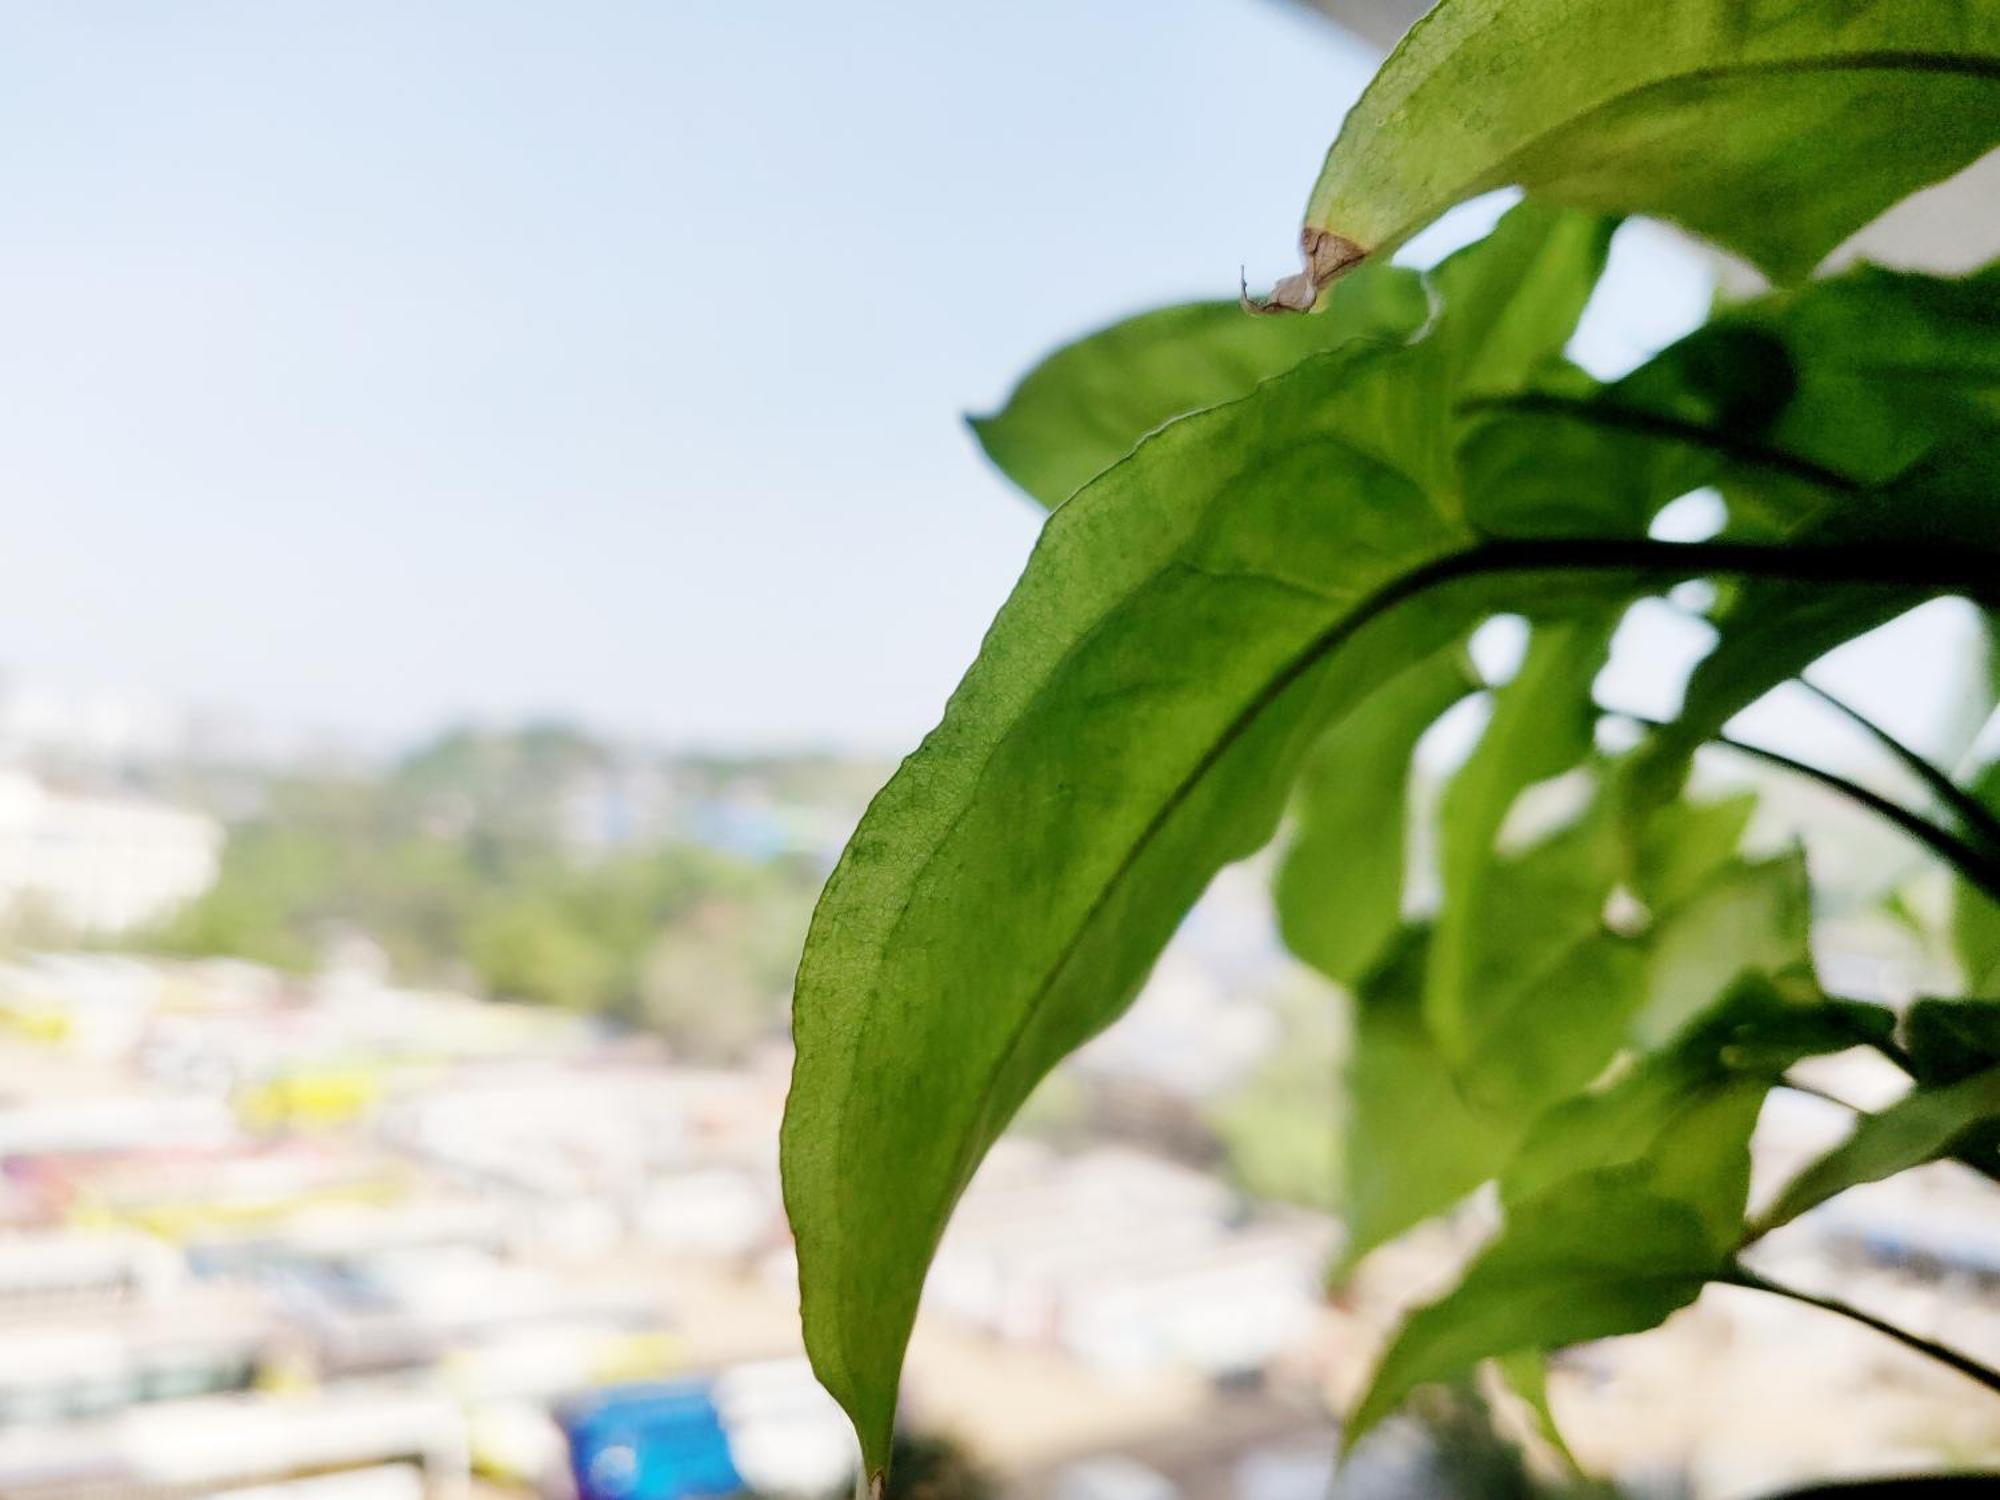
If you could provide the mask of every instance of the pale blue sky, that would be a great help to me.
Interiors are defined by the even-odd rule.
[[[985,468],[957,417],[994,404],[1039,351],[1116,313],[1281,274],[1318,158],[1368,67],[1330,28],[1273,0],[1017,0],[1001,4],[758,4],[720,0],[7,1],[0,75],[0,465],[10,516],[0,566],[0,665],[51,685],[135,689],[387,743],[457,717],[553,712],[676,742],[903,745],[929,725],[1030,547],[1037,517]],[[1699,308],[1700,278],[1656,245],[1631,252],[1599,318],[1609,361],[1663,339]]]

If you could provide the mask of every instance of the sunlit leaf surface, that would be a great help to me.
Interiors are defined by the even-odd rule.
[[[1309,304],[1311,290],[1360,256],[1389,252],[1454,202],[1511,183],[1552,201],[1667,218],[1740,253],[1782,280],[1804,275],[1842,240],[1917,187],[1946,177],[2000,142],[2000,7],[1991,0],[1846,0],[1838,5],[1776,0],[1444,0],[1405,37],[1348,116],[1309,198],[1304,233],[1310,275],[1280,295],[1288,304]]]

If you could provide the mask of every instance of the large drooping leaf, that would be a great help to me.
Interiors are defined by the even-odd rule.
[[[1606,1168],[1565,1179],[1543,1195],[1514,1203],[1500,1236],[1479,1255],[1453,1292],[1410,1316],[1379,1363],[1372,1383],[1350,1418],[1342,1438],[1350,1446],[1397,1406],[1417,1385],[1462,1374],[1483,1359],[1648,1329],[1696,1298],[1705,1282],[1722,1270],[1729,1248],[1715,1241],[1697,1210],[1656,1188],[1648,1167]]]
[[[1331,295],[1321,316],[1309,319],[1262,319],[1249,316],[1236,301],[1186,304],[1138,314],[1056,350],[1025,376],[999,412],[968,422],[992,461],[1035,500],[1051,508],[1131,451],[1140,438],[1170,420],[1243,396],[1261,381],[1353,338],[1374,337],[1400,342],[1416,333],[1428,315],[1428,297],[1419,272],[1384,264],[1348,279]]]
[[[1550,200],[1667,218],[1741,253],[1781,280],[1803,276],[1842,240],[1917,187],[1946,177],[2000,143],[2000,7],[1991,0],[1914,4],[1906,0],[1675,0],[1442,0],[1397,47],[1346,119],[1308,202],[1302,241],[1308,268],[1275,295],[1280,306],[1311,306],[1314,292],[1361,258],[1389,252],[1455,202],[1512,183]]]
[[[1274,887],[1281,933],[1292,953],[1338,983],[1352,985],[1363,975],[1401,924],[1407,838],[1407,786],[1416,742],[1444,711],[1477,687],[1464,647],[1455,642],[1445,650],[1414,663],[1330,731],[1314,752],[1301,779],[1296,835],[1287,849]]]
[[[1354,340],[1262,383],[1241,399],[1168,424],[1060,507],[942,722],[874,803],[828,884],[801,965],[794,1010],[798,1057],[784,1136],[785,1193],[799,1248],[807,1342],[820,1376],[855,1418],[872,1469],[885,1459],[901,1361],[926,1266],[949,1210],[997,1133],[1049,1066],[1122,1012],[1173,928],[1217,868],[1267,839],[1312,744],[1415,660],[1446,647],[1503,600],[1545,622],[1573,609],[1594,617],[1652,584],[1694,573],[1807,569],[1828,593],[1879,574],[1910,603],[1954,588],[1989,604],[2000,598],[1999,541],[1972,465],[1933,453],[1889,488],[1827,494],[1847,516],[1836,546],[1695,551],[1636,541],[1622,500],[1594,524],[1586,508],[1543,537],[1494,541],[1475,526],[1457,462],[1461,380],[1485,382],[1547,363],[1563,334],[1540,320],[1458,316],[1453,285],[1494,288],[1528,264],[1544,279],[1560,219],[1532,205],[1511,215],[1490,243],[1438,269],[1442,311],[1424,337],[1404,346]],[[1498,1080],[1482,1107],[1519,1108],[1520,1075],[1481,1066],[1496,1053],[1470,1028],[1453,1036],[1448,1060],[1458,1081]],[[1533,1009],[1510,1005],[1499,1013],[1532,1030]],[[1576,291],[1536,305],[1580,306]],[[1589,997],[1583,984],[1543,992]]]
[[[1806,1168],[1788,1184],[1761,1221],[1760,1227],[1769,1229],[1788,1222],[1851,1187],[1887,1178],[1908,1168],[1955,1154],[1972,1134],[1986,1127],[1990,1149],[1990,1127],[2000,1119],[2000,1066],[1955,1082],[1932,1087],[1922,1085],[1881,1112],[1861,1118],[1846,1139]],[[1988,1160],[1982,1164],[1990,1172],[2000,1161]]]
[[[805,1335],[818,1374],[855,1420],[871,1472],[886,1463],[899,1372],[922,1281],[948,1212],[992,1141],[1046,1070],[1124,1010],[1175,925],[1217,869],[1265,842],[1312,741],[1408,664],[1463,635],[1494,597],[1471,579],[1401,608],[1417,580],[1477,543],[1460,522],[1448,435],[1455,411],[1450,372],[1505,364],[1478,339],[1527,339],[1517,321],[1455,326],[1450,287],[1430,335],[1406,347],[1354,341],[1263,383],[1242,399],[1169,424],[1059,508],[941,723],[872,804],[826,888],[809,936],[794,995],[797,1059],[782,1141],[786,1202],[799,1250]],[[1559,234],[1562,218],[1533,207],[1510,216],[1490,251],[1552,273],[1532,225]],[[1565,333],[1536,329],[1537,359]]]

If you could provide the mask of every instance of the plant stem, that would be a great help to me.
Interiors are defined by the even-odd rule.
[[[1764,747],[1717,734],[1714,743],[1787,770],[1824,785],[1885,819],[1930,849],[1966,879],[1996,901],[2000,901],[2000,860],[1890,799],[1840,775]]]
[[[1724,1283],[1764,1292],[1837,1314],[1882,1334],[1953,1369],[2000,1395],[2000,1373],[1958,1351],[1910,1332],[1838,1299],[1823,1297],[1770,1281],[1735,1260],[1718,1279]]]
[[[1791,1092],[1817,1099],[1857,1115],[1867,1113],[1858,1106],[1814,1085],[1789,1077],[1779,1079],[1780,1086]]]
[[[1801,686],[1866,732],[1918,777],[1946,808],[1955,814],[1966,830],[1996,851],[2000,851],[2000,820],[1975,797],[1938,768],[1853,707],[1801,675],[1797,680]]]
[[[1729,575],[1793,581],[1907,587],[1931,596],[1957,594],[1984,605],[2000,605],[2000,573],[1988,555],[1963,548],[1889,541],[1841,544],[1818,543],[1666,542],[1645,538],[1501,538],[1445,556],[1403,575],[1378,595],[1383,604],[1457,578],[1508,573],[1629,572],[1655,579]]]
[[[1874,1049],[1903,1072],[1914,1080],[1917,1075],[1913,1060],[1905,1048],[1892,1038],[1883,1038],[1870,1044]]]
[[[1930,849],[1968,881],[2000,902],[2000,860],[1886,797],[1837,774],[1770,749],[1722,735],[1711,736],[1714,743],[1821,783],[1888,821]],[[1667,723],[1620,710],[1619,716],[1656,730],[1670,728]]]

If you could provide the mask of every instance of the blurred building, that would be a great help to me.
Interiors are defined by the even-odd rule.
[[[73,794],[53,789],[32,774],[16,769],[0,769],[0,916],[41,917],[61,929],[83,933],[116,933],[157,921],[204,892],[216,877],[223,838],[221,826],[209,817],[150,799],[128,796]]]

